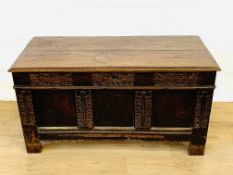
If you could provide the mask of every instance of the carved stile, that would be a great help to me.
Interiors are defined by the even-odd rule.
[[[92,100],[92,96],[91,91],[87,90],[83,90],[79,91],[76,91],[75,94],[76,110],[78,126],[81,129],[91,129],[94,127],[93,120],[93,111]]]
[[[138,129],[149,129],[151,128],[152,110],[152,91],[148,90],[150,91],[136,91],[135,98],[135,128]]]
[[[34,112],[32,99],[31,92],[27,90],[21,90],[17,89],[16,91],[17,95],[18,103],[19,112],[21,117],[22,125],[25,126],[35,126],[35,116]]]
[[[202,155],[204,154],[206,139],[209,121],[210,114],[211,110],[212,100],[213,94],[213,90],[199,90],[197,93],[196,106],[195,110],[193,126],[192,135],[189,147],[189,154],[194,155]]]
[[[195,111],[194,120],[193,128],[208,128],[209,118],[211,109],[212,99],[212,94],[213,94],[211,90],[199,90],[197,94],[197,98]]]
[[[30,90],[26,90],[16,89],[16,93],[18,105],[20,116],[23,131],[26,147],[28,152],[41,152],[41,146],[37,129],[35,118],[35,114],[33,104],[31,91]]]

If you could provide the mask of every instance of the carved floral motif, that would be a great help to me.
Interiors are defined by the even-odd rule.
[[[65,85],[65,86],[73,84],[72,75],[71,73],[30,73],[30,76],[31,84],[37,86],[45,86],[43,85],[50,86],[60,86]]]
[[[132,86],[134,85],[135,75],[134,73],[93,73],[92,76],[93,85],[96,86]]]
[[[142,129],[147,129],[151,128],[152,110],[152,91],[148,91],[144,90],[146,91],[136,91],[135,98],[135,128],[137,129],[141,128]]]
[[[156,85],[173,86],[197,85],[198,83],[199,75],[198,73],[180,72],[174,72],[176,73],[170,72],[164,72],[160,73],[155,73],[154,76],[154,84]]]
[[[89,129],[93,128],[93,115],[92,98],[91,91],[86,90],[82,90],[80,91],[76,91],[75,95],[76,109],[77,119],[78,123],[78,127],[81,128],[89,128]]]
[[[194,122],[193,127],[196,128],[208,128],[209,118],[211,109],[212,99],[212,91],[208,90],[199,90],[197,94],[197,98],[195,111]]]
[[[25,142],[26,146],[28,152],[41,152],[41,146],[38,134],[35,118],[35,116],[33,104],[31,91],[29,90],[16,89],[16,92],[18,105],[22,126],[24,137]]]
[[[33,105],[31,91],[27,90],[21,90],[17,89],[16,91],[18,104],[19,111],[22,123],[22,125],[33,126],[35,126],[35,117]]]

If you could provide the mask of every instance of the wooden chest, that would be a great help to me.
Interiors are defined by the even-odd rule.
[[[33,38],[9,70],[13,75],[20,116],[27,152],[32,153],[41,152],[41,140],[53,140],[87,138],[128,138],[190,141],[189,154],[194,155],[203,155],[206,140],[216,74],[220,69],[198,36],[151,36],[143,37],[138,37],[37,37]]]

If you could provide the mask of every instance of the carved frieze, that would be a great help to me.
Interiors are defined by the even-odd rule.
[[[197,85],[198,83],[199,78],[199,74],[198,73],[184,72],[162,72],[160,73],[155,73],[154,76],[154,83],[155,85],[170,86],[182,86]]]
[[[73,84],[72,75],[71,73],[30,73],[30,80],[32,85],[39,86],[66,86],[71,85]]]
[[[92,76],[92,81],[94,86],[132,86],[134,85],[135,75],[134,73],[93,73]]]

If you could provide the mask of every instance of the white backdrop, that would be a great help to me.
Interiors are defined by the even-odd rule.
[[[231,0],[135,0],[36,0],[1,0],[0,3],[0,100],[15,100],[15,95],[12,88],[13,84],[11,74],[6,71],[28,42],[34,36],[92,36],[103,35],[107,36],[112,35],[199,35],[206,45],[223,70],[217,75],[217,87],[214,97],[214,101],[233,101],[233,19],[233,6]]]

